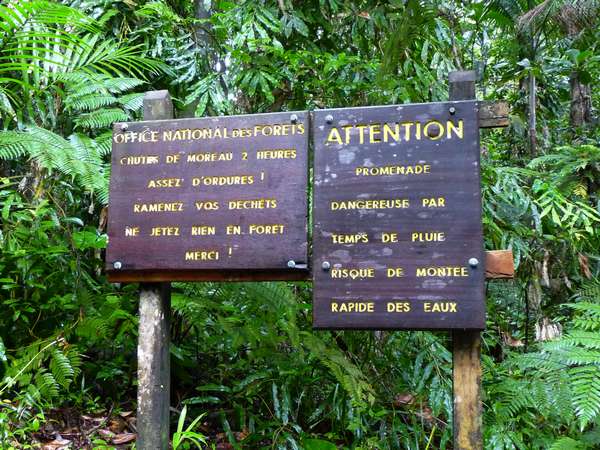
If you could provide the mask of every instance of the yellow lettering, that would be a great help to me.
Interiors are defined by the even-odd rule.
[[[437,301],[435,302],[423,302],[423,308],[424,312],[441,313],[457,313],[457,302],[445,302]]]
[[[200,153],[187,154],[187,162],[190,163],[216,162],[225,161],[232,161],[233,157],[233,152],[200,152]]]
[[[373,124],[369,126],[369,143],[378,143],[382,141],[377,136],[381,134],[381,126],[378,124]]]
[[[214,261],[219,260],[219,252],[215,250],[196,250],[192,251],[185,251],[185,261]]]
[[[411,242],[440,242],[445,241],[445,232],[413,232],[411,235]]]
[[[241,226],[237,225],[227,225],[226,230],[226,234],[229,235],[240,235],[242,234],[241,230]]]
[[[228,202],[228,210],[247,209],[272,209],[277,208],[277,199],[271,198],[262,198],[260,199],[238,200],[232,200]]]
[[[191,229],[191,235],[194,236],[202,236],[215,235],[216,233],[216,228],[213,226],[203,225],[199,225],[201,226],[192,226]]]
[[[399,278],[404,276],[404,269],[400,267],[396,268],[387,268],[387,277],[390,278]]]
[[[250,224],[248,228],[249,235],[255,234],[259,235],[266,234],[283,234],[284,230],[284,224],[271,224],[267,225],[255,224]]]
[[[424,136],[429,138],[432,140],[437,140],[443,137],[444,131],[444,127],[440,122],[436,121],[427,122],[423,128],[423,132]],[[436,128],[435,134],[432,134],[431,127],[433,124],[435,130]]]
[[[179,227],[152,227],[150,236],[154,237],[169,236],[179,236]]]
[[[206,186],[220,186],[243,185],[250,185],[254,183],[254,176],[250,175],[234,175],[230,176],[205,176],[197,178],[192,178],[192,185],[195,186],[203,185]]]
[[[164,179],[159,179],[149,180],[147,187],[150,188],[163,188],[182,187],[183,178],[166,178]]]
[[[336,279],[340,279],[349,278],[354,279],[375,278],[375,268],[359,268],[355,269],[341,268],[334,268],[330,270],[330,274],[331,278]]]
[[[330,131],[327,140],[327,145],[329,145],[329,143],[336,143],[340,145],[344,144],[343,143],[341,136],[338,129],[334,126]]]
[[[135,227],[126,226],[125,229],[125,235],[126,237],[131,236],[138,236],[139,234],[139,227],[135,226]]]
[[[205,211],[210,211],[219,210],[220,206],[218,201],[197,201],[196,203],[195,201],[196,210],[200,211],[204,210]]]
[[[394,124],[394,128],[393,131],[389,124],[388,125],[387,123],[383,125],[383,141],[387,143],[388,142],[390,137],[391,137],[393,141],[398,142],[400,141],[400,126],[398,123]]]
[[[431,208],[438,208],[445,207],[445,197],[436,197],[438,198],[432,197],[434,198],[423,198],[421,199],[423,208],[424,207]]]
[[[417,175],[430,173],[431,165],[427,164],[414,164],[416,165],[402,166],[397,165],[383,166],[373,166],[369,167],[361,166],[355,168],[355,175],[360,176],[382,176],[405,175]]]
[[[384,200],[359,200],[337,201],[330,201],[330,207],[332,211],[341,210],[364,209],[399,209],[408,208],[410,205],[409,199],[388,199]]]
[[[151,165],[159,163],[159,157],[154,155],[139,155],[137,156],[129,156],[120,158],[119,161],[120,165]]]
[[[369,241],[367,234],[360,232],[362,233],[350,234],[331,234],[332,239],[332,243],[337,244],[347,244],[364,243],[368,243]]]
[[[182,212],[184,209],[184,204],[181,202],[174,202],[170,203],[135,203],[133,206],[133,213],[160,212]]]
[[[383,232],[382,235],[381,239],[383,243],[394,243],[398,242],[397,233],[387,233]]]
[[[399,313],[410,312],[411,308],[409,302],[387,302],[387,309],[386,307],[387,312],[397,312]]]
[[[268,149],[266,150],[261,150],[257,151],[256,158],[260,160],[277,159],[296,159],[296,149]]]
[[[461,118],[458,122],[458,127],[452,122],[451,121],[447,121],[446,125],[447,129],[447,139],[451,139],[452,135],[452,131],[459,139],[463,139],[463,121]]]
[[[331,306],[331,312],[350,313],[374,313],[374,302],[370,301],[339,302],[332,301]]]
[[[420,267],[416,268],[416,277],[465,277],[469,276],[467,268],[459,266],[434,266],[432,267]]]

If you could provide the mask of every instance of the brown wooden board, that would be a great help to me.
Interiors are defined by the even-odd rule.
[[[112,281],[141,281],[150,278],[154,281],[209,279],[216,273],[219,279],[236,279],[236,274],[252,270],[281,279],[288,273],[292,279],[298,278],[297,272],[307,263],[307,178],[308,116],[306,112],[292,112],[223,117],[135,122],[114,125],[106,268]]]
[[[483,329],[485,322],[484,289],[485,273],[481,218],[478,107],[474,100],[440,103],[322,110],[314,111],[314,183],[313,230],[314,327],[321,329]],[[477,265],[469,265],[472,258],[477,259]]]

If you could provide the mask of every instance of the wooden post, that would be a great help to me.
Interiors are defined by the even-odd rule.
[[[453,350],[453,391],[454,403],[453,416],[454,450],[483,450],[482,427],[481,382],[481,364],[480,357],[481,339],[479,331],[456,331],[452,332]],[[476,71],[458,71],[449,73],[449,100],[468,100],[476,98],[475,91]]]
[[[169,449],[170,365],[170,283],[143,283],[140,288],[138,352],[137,435],[137,449],[142,450],[165,450]],[[143,101],[144,120],[173,119],[173,106],[167,90],[146,92]]]

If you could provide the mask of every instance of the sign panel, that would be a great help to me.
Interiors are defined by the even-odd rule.
[[[481,215],[478,111],[476,101],[320,110],[314,112],[314,231],[313,235],[314,287],[314,327],[328,329],[483,329],[485,324],[483,247]]]
[[[235,278],[222,271],[241,271],[298,272],[298,268],[307,263],[307,167],[308,125],[306,112],[295,112],[224,117],[136,122],[114,125],[108,232],[107,269],[113,280],[126,281],[147,280],[198,279],[198,274],[204,271],[219,271],[215,279]]]

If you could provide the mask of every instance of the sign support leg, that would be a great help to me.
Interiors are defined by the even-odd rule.
[[[481,337],[479,331],[463,331],[457,330],[452,333],[453,349],[453,418],[454,450],[483,450],[482,427],[481,374],[481,363],[480,359]],[[470,100],[476,98],[475,88],[476,76],[476,71],[457,71],[449,73],[449,100]]]
[[[481,382],[481,373],[480,350],[481,339],[479,331],[454,331],[452,335],[453,347],[453,387],[454,407],[453,412],[454,450],[479,450],[483,448],[482,429]]]
[[[137,433],[138,431],[137,448],[141,450],[167,450],[169,445],[170,369],[170,354],[169,350],[170,338],[170,283],[147,283],[140,286],[138,354]]]
[[[165,450],[169,449],[170,369],[170,310],[171,304],[170,283],[145,283],[140,286],[138,353],[137,434],[137,449],[142,450]],[[168,91],[152,91],[145,94],[143,102],[144,120],[173,119],[173,107]]]

